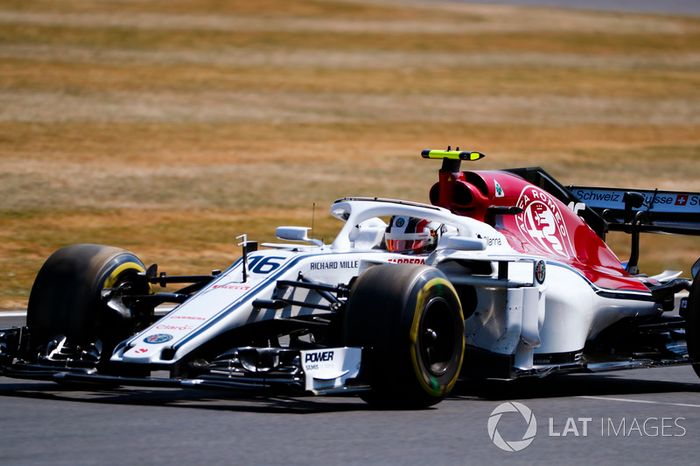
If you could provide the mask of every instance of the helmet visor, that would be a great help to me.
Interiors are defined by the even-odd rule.
[[[403,252],[419,252],[423,250],[427,245],[428,241],[424,239],[410,240],[405,240],[401,239],[397,240],[387,239],[386,242],[386,246],[388,251],[400,253]]]

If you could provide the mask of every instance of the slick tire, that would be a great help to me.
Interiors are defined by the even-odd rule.
[[[374,266],[359,276],[353,286],[347,305],[344,320],[344,336],[346,345],[363,347],[363,357],[360,378],[371,387],[371,391],[363,395],[363,399],[375,407],[405,409],[426,408],[439,402],[450,393],[460,374],[465,351],[464,318],[458,295],[443,273],[433,267],[400,264]]]
[[[33,348],[39,348],[56,336],[64,336],[78,343],[94,342],[99,339],[103,345],[112,346],[129,334],[131,323],[126,322],[110,310],[101,298],[101,293],[103,289],[117,286],[145,271],[144,264],[132,253],[118,248],[93,244],[76,244],[58,250],[47,259],[38,273],[31,290],[28,304],[27,321]],[[135,292],[148,293],[148,284],[140,281]]]
[[[700,378],[700,273],[694,277],[689,296],[686,317],[686,338],[689,357],[696,362],[692,367]]]

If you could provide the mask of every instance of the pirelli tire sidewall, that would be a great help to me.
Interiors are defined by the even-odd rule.
[[[101,298],[102,290],[112,287],[136,274],[145,272],[145,267],[141,260],[131,252],[118,248],[94,244],[76,244],[59,249],[48,258],[37,275],[30,294],[27,313],[27,322],[34,345],[41,345],[47,339],[59,335],[64,335],[72,339],[90,341],[96,338],[109,340],[123,338],[123,333],[128,331],[118,317],[111,312]],[[146,288],[140,292],[146,292],[150,290]]]
[[[348,302],[345,330],[347,345],[364,347],[361,377],[372,387],[372,393],[364,398],[371,403],[391,407],[425,407],[439,402],[453,389],[461,370],[465,345],[463,313],[457,293],[442,272],[432,267],[400,264],[375,266],[369,269],[357,279]],[[426,323],[439,329],[437,337],[450,356],[435,370],[429,363],[426,351]]]
[[[700,377],[700,274],[694,278],[691,288],[688,300],[688,306],[686,316],[686,334],[688,353],[690,358],[694,361],[693,367],[696,373]]]

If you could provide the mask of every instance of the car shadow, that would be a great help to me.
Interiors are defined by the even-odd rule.
[[[361,411],[370,409],[359,397],[325,397],[247,394],[220,390],[192,389],[153,389],[137,387],[122,387],[106,388],[98,386],[74,385],[64,385],[51,382],[32,382],[0,383],[0,397],[13,397],[71,402],[125,405],[204,409],[223,411],[266,413],[276,414],[281,413],[305,414],[353,411]]]
[[[0,397],[11,397],[69,402],[182,408],[224,411],[278,414],[314,414],[373,410],[355,395],[315,397],[311,396],[263,395],[204,389],[158,389],[123,387],[107,388],[96,385],[64,385],[51,382],[23,381],[16,382],[11,379],[1,379],[0,384]],[[544,379],[523,379],[511,381],[465,380],[459,382],[448,399],[477,402],[516,399],[537,399],[588,396],[620,395],[685,392],[700,393],[700,383],[656,381],[618,377],[614,375],[587,374],[551,376]],[[428,409],[439,409],[439,405]]]
[[[554,375],[544,378],[533,378],[508,381],[474,380],[464,380],[459,383],[452,392],[451,397],[456,398],[482,399],[492,401],[514,399],[531,399],[588,396],[601,396],[647,394],[689,392],[700,393],[700,383],[661,381],[620,377],[613,374],[573,374],[569,375]]]

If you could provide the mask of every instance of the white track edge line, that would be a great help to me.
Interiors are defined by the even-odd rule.
[[[687,407],[700,408],[700,404],[677,403],[669,402],[656,401],[646,400],[632,399],[612,397],[592,396],[580,396],[579,398],[610,401],[614,401],[634,403],[647,404],[668,405],[672,406]]]

